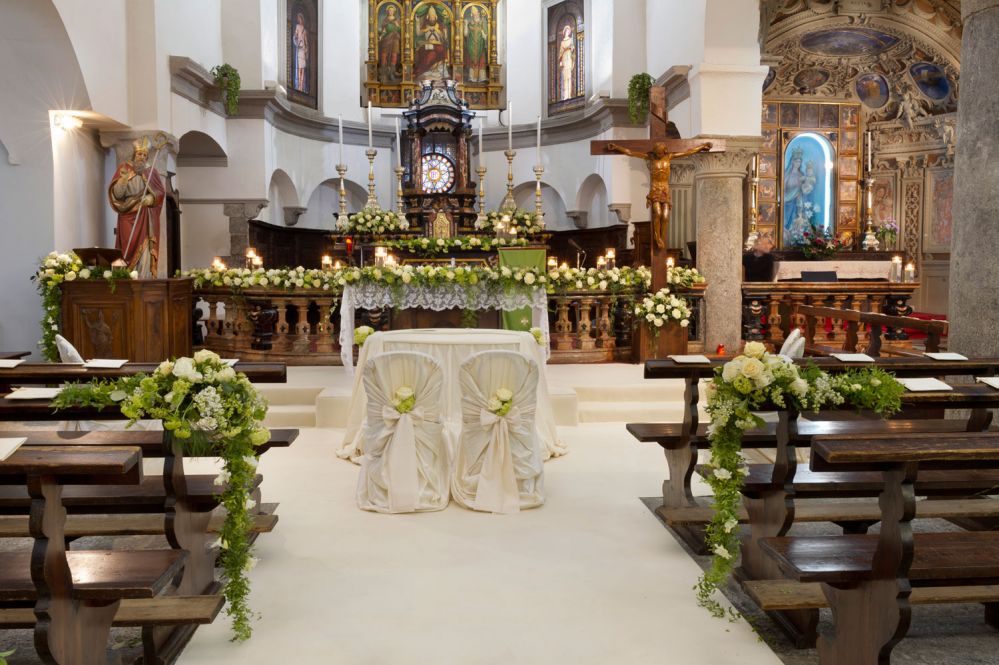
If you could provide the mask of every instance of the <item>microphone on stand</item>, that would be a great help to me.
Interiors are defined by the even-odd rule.
[[[576,250],[577,254],[577,269],[580,269],[583,261],[584,261],[586,256],[586,251],[572,238],[568,239],[568,244]]]

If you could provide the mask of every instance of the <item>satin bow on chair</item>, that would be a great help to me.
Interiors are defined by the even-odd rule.
[[[510,440],[510,423],[520,416],[519,409],[513,408],[504,416],[500,416],[484,408],[480,410],[480,424],[489,434],[489,440],[484,455],[476,492],[475,509],[498,513],[510,513],[519,512],[520,508],[519,490],[514,469]]]
[[[387,405],[383,407],[382,415],[389,438],[383,455],[388,474],[388,504],[391,512],[415,512],[419,495],[419,490],[414,423],[426,420],[422,408],[416,408],[406,413],[400,413],[392,407]]]

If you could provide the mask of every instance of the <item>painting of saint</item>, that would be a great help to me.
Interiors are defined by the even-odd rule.
[[[761,200],[772,201],[776,200],[776,180],[770,179],[761,179],[759,183],[759,197]]]
[[[846,201],[856,201],[858,192],[858,183],[855,181],[840,181],[839,195],[841,200]]]
[[[844,128],[856,128],[858,125],[858,107],[842,105],[840,108],[840,113],[841,119],[840,126]]]
[[[780,124],[784,127],[797,127],[799,123],[799,105],[795,103],[782,103],[780,106]]]
[[[859,167],[857,158],[854,156],[841,156],[839,162],[840,173],[838,174],[843,178],[857,178]]]
[[[880,177],[876,179],[873,190],[873,216],[874,222],[880,225],[886,222],[895,220],[894,208],[895,198],[895,183],[894,176]]]
[[[819,107],[815,104],[800,104],[799,125],[802,128],[816,128],[820,125],[818,121],[819,115]]]
[[[317,64],[318,60],[318,0],[288,0],[286,6],[288,30],[286,37],[287,49],[287,87],[289,100],[314,108],[318,108],[318,96],[317,92],[318,72]]]
[[[775,207],[773,203],[762,203],[758,206],[759,210],[758,225],[763,226],[768,226],[772,227],[775,223],[774,212]]]
[[[763,141],[761,149],[765,151],[775,151],[777,147],[778,130],[775,128],[763,128],[761,131]]]
[[[450,15],[447,9],[440,5],[430,3],[419,6],[414,13],[414,77],[418,80],[441,80],[450,78],[450,55],[449,51],[450,39]]]
[[[849,205],[841,207],[839,218],[839,227],[842,229],[853,229],[857,228],[857,210],[855,206]]]
[[[837,128],[839,125],[839,114],[838,105],[828,104],[824,104],[820,106],[820,126],[824,128]]]
[[[776,155],[768,154],[761,155],[759,163],[759,173],[760,177],[776,177],[776,163],[777,165]]]
[[[570,100],[575,94],[575,75],[575,40],[572,25],[566,25],[562,28],[561,39],[558,49],[558,65],[559,69],[558,82],[558,101]]]
[[[858,132],[854,130],[843,131],[841,143],[841,152],[845,154],[856,154],[858,146]]]
[[[547,10],[547,77],[548,114],[553,115],[579,109],[583,106],[585,94],[584,72],[583,23],[583,3],[579,0],[567,0],[549,6]]]
[[[465,81],[469,83],[484,83],[488,81],[488,68],[489,33],[488,20],[485,9],[477,5],[473,5],[466,8],[464,14],[464,27],[463,31],[464,43]]]
[[[778,104],[771,102],[762,104],[762,116],[761,120],[763,125],[776,125],[778,121]]]
[[[911,65],[909,72],[912,79],[920,91],[929,98],[937,101],[945,99],[950,93],[950,84],[944,71],[935,64],[923,62]]]
[[[855,84],[855,90],[858,98],[867,106],[873,108],[882,108],[888,101],[890,96],[888,83],[884,76],[876,73],[864,73],[857,78]]]
[[[802,245],[804,233],[815,228],[834,232],[835,221],[833,200],[830,185],[834,173],[826,167],[833,160],[832,147],[824,137],[814,133],[805,133],[797,135],[789,142],[785,150],[782,187],[782,209],[783,243],[785,247]]]
[[[378,68],[378,77],[381,82],[394,83],[399,82],[402,77],[402,40],[401,11],[395,3],[385,3],[380,8],[378,14],[377,54]]]

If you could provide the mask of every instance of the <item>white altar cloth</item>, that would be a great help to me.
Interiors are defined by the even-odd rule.
[[[568,448],[559,441],[547,381],[545,346],[539,345],[531,333],[519,331],[472,329],[417,329],[373,333],[368,337],[360,351],[357,365],[362,368],[368,359],[388,351],[416,351],[426,353],[438,360],[444,375],[442,419],[452,434],[450,441],[458,441],[462,423],[459,369],[462,362],[475,353],[487,350],[506,349],[520,352],[536,362],[539,373],[537,400],[536,425],[544,459],[565,454]],[[363,381],[363,371],[357,371],[354,376],[353,389],[349,407],[347,428],[342,445],[336,452],[339,457],[359,462],[361,453],[358,449],[366,407],[366,398]]]
[[[401,309],[427,309],[438,311],[457,308],[471,310],[494,309],[509,311],[529,306],[532,311],[532,326],[540,328],[545,345],[542,364],[550,355],[547,297],[544,287],[539,286],[529,291],[519,290],[504,290],[495,284],[481,284],[474,286],[448,283],[432,287],[389,285],[366,283],[360,285],[349,284],[344,287],[341,304],[341,320],[340,339],[342,364],[350,375],[353,371],[352,356],[355,312],[357,308],[371,309],[394,307]]]
[[[774,281],[779,281],[783,279],[800,279],[802,271],[836,271],[838,279],[882,279],[886,280],[890,279],[891,267],[891,260],[833,260],[793,261],[778,261],[775,272]]]

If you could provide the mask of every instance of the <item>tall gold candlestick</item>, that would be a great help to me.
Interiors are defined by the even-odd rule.
[[[503,152],[508,161],[508,173],[507,192],[501,203],[500,210],[511,211],[516,210],[516,202],[513,193],[514,186],[513,165],[513,160],[516,155],[516,151],[509,149]]]
[[[338,218],[343,216],[345,219],[348,214],[346,197],[345,182],[345,175],[348,171],[346,164],[341,163],[336,165],[336,170],[339,176],[339,207]]]
[[[397,200],[396,205],[398,214],[405,214],[404,206],[405,208],[402,183],[404,171],[403,167],[400,165],[394,168],[397,179]]]
[[[480,163],[476,170],[479,182],[478,201],[478,217],[477,221],[482,221],[485,217],[485,189],[484,185],[487,169]]]
[[[375,191],[375,184],[374,161],[378,151],[372,148],[368,148],[365,152],[369,162],[368,187],[368,197],[365,207],[377,210],[380,210],[380,208]]]
[[[872,203],[874,180],[873,176],[869,175],[864,181],[865,185],[866,221],[866,228],[864,240],[862,242],[862,247],[864,251],[878,250],[880,244],[874,232],[873,225],[873,208]]]
[[[748,251],[753,249],[759,237],[757,225],[758,221],[758,214],[757,203],[759,179],[754,160],[754,165],[753,174],[750,180],[750,206],[749,213],[750,229],[745,244],[745,249]]]
[[[533,170],[536,176],[535,209],[535,213],[541,225],[544,226],[544,214],[542,208],[543,201],[542,197],[541,182],[542,176],[545,170],[542,164],[540,163],[534,166]]]

